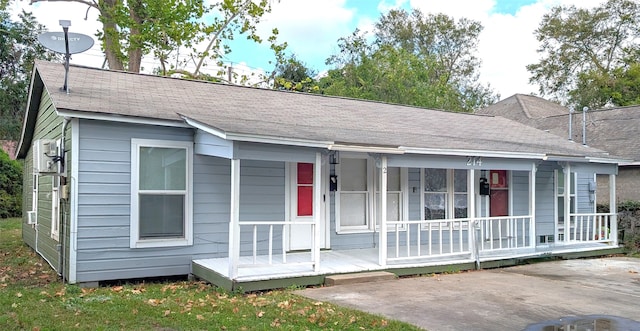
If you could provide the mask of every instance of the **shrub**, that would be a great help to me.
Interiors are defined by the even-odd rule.
[[[636,254],[640,253],[640,201],[624,201],[619,203],[617,207],[618,217],[618,237],[623,245],[628,249],[631,254]],[[605,213],[609,212],[609,204],[599,204],[596,211]]]
[[[11,160],[8,154],[2,150],[0,150],[0,218],[17,217],[21,217],[22,201],[22,168],[20,163],[15,160]]]

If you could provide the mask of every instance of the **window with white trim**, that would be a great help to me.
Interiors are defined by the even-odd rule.
[[[60,191],[59,193],[60,185],[60,176],[51,176],[52,187],[51,196],[52,209],[51,220],[51,237],[55,240],[59,240],[60,204]]]
[[[407,168],[391,167],[387,167],[387,221],[401,221],[405,212],[404,204],[405,198],[402,193],[405,189],[403,184],[406,182],[407,172]],[[374,181],[375,182],[376,216],[378,216],[380,212],[380,197],[379,170]],[[380,224],[380,217],[376,217],[376,228],[379,228]]]
[[[141,139],[132,139],[131,180],[131,248],[190,245],[193,243],[192,228],[192,152],[193,146],[191,142],[166,141]]]
[[[357,231],[368,230],[370,226],[370,193],[369,170],[370,166],[367,158],[353,158],[341,157],[338,169],[338,174],[339,188],[337,193],[338,213],[337,217],[338,231]]]
[[[456,218],[466,218],[468,214],[468,181],[467,170],[455,169],[446,169],[428,168],[423,170],[423,178],[422,182],[424,195],[423,203],[424,209],[424,220],[434,220]]]

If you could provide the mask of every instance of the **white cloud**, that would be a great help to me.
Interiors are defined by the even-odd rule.
[[[355,9],[346,8],[345,0],[300,1],[296,0],[283,0],[272,5],[272,12],[265,15],[264,19],[259,28],[261,36],[266,38],[274,27],[279,29],[279,39],[288,43],[288,51],[294,53],[304,62],[324,61],[335,49],[337,39],[352,32],[349,26],[355,15]]]
[[[480,21],[484,28],[479,38],[478,55],[483,61],[480,70],[480,79],[483,84],[489,83],[504,99],[516,93],[538,93],[538,87],[527,83],[530,75],[526,69],[526,65],[535,63],[540,59],[536,51],[538,44],[533,32],[538,27],[543,15],[553,6],[564,5],[574,5],[585,8],[589,8],[599,5],[602,0],[540,0],[534,4],[523,6],[513,14],[506,14],[496,13],[494,9],[496,4],[496,0],[449,0],[445,1],[431,0],[411,0],[412,8],[418,8],[425,13],[437,13],[441,12],[458,19],[464,17]]]

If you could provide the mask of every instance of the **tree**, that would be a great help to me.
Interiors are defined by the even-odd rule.
[[[232,40],[238,35],[246,35],[247,39],[260,43],[262,39],[258,36],[256,27],[265,13],[271,12],[270,0],[231,0],[217,1],[210,5],[203,0],[131,0],[127,1],[115,0],[49,0],[53,1],[79,2],[99,11],[99,19],[104,28],[98,34],[110,69],[138,72],[141,70],[141,60],[143,56],[151,54],[159,61],[160,73],[165,75],[178,74],[194,79],[211,78],[201,72],[209,61],[218,64],[223,55],[229,54],[232,50],[222,41]],[[269,38],[269,42],[276,43],[276,38]],[[273,29],[272,33],[277,36],[277,30]]]
[[[11,160],[8,154],[0,148],[0,218],[17,217],[21,215],[22,205],[22,168],[19,162],[15,160]]]
[[[308,68],[306,64],[298,59],[295,55],[291,55],[283,61],[279,61],[275,66],[274,72],[272,74],[274,77],[273,89],[282,89],[296,91],[312,92],[319,90],[313,77],[315,77],[317,73],[312,69]]]
[[[474,54],[477,48],[477,40],[482,28],[480,23],[466,19],[457,21],[443,14],[425,16],[417,8],[410,13],[403,10],[393,10],[381,17],[375,25],[374,36],[372,41],[357,30],[352,34],[339,40],[339,53],[332,56],[326,62],[336,67],[320,84],[325,93],[384,101],[433,108],[440,108],[453,111],[471,111],[495,102],[499,96],[492,91],[490,87],[478,83],[480,61]]]
[[[44,31],[44,27],[38,23],[31,14],[23,11],[19,16],[19,21],[12,21],[6,7],[10,1],[0,0],[0,139],[13,140],[19,139],[26,104],[31,73],[35,59],[43,59],[50,60],[56,58],[55,54],[46,50],[37,40],[37,36]]]
[[[528,65],[527,68],[531,74],[530,82],[539,84],[539,92],[565,104],[571,105],[580,110],[585,106],[592,108],[599,108],[609,103],[615,103],[617,99],[608,92],[618,79],[621,71],[640,60],[639,43],[640,31],[637,27],[640,23],[640,5],[637,0],[609,0],[600,6],[590,10],[577,8],[573,6],[558,6],[551,9],[550,13],[544,15],[535,34],[540,45],[537,51],[543,56],[538,63]]]

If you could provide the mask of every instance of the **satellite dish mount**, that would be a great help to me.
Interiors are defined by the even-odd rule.
[[[65,53],[65,73],[63,89],[67,94],[69,94],[68,83],[69,63],[70,59],[69,40],[68,31],[71,24],[71,20],[59,20],[59,24],[62,26],[64,35]]]
[[[77,33],[69,33],[68,31],[71,24],[71,20],[59,20],[59,24],[63,27],[63,32],[46,32],[39,35],[38,40],[44,47],[57,53],[65,54],[65,75],[62,90],[69,94],[68,80],[69,70],[70,55],[83,52],[91,48],[94,43],[93,39],[89,36]]]

